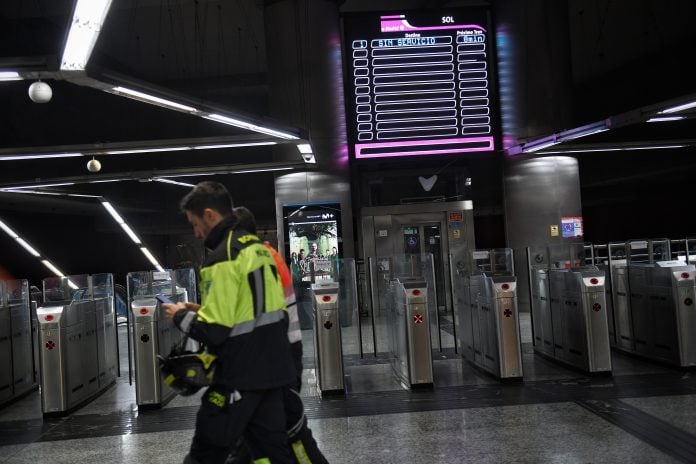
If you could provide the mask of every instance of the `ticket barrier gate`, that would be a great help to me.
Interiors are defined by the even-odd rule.
[[[325,281],[311,284],[314,322],[314,342],[315,364],[317,371],[318,388],[322,395],[333,394],[343,394],[345,390],[340,317],[339,312],[339,284],[335,282]]]
[[[461,287],[458,291],[463,295],[458,309],[459,321],[459,345],[463,357],[473,364],[500,379],[521,379],[523,375],[516,289],[516,278],[512,276],[489,276],[485,274],[466,276],[461,282]]]
[[[617,332],[617,348],[635,354],[683,367],[696,366],[696,338],[693,333],[696,326],[696,312],[694,308],[696,289],[696,267],[692,264],[685,264],[680,261],[659,261],[654,263],[631,263],[624,267],[617,267],[614,282],[615,292],[614,296]]]
[[[11,281],[0,281],[0,404],[4,404],[20,397],[38,387],[37,376],[34,360],[35,344],[33,337],[33,330],[34,322],[32,317],[27,280],[13,280]]]
[[[550,269],[548,278],[550,299],[549,310],[541,316],[550,316],[551,333],[551,339],[544,343],[543,348],[535,351],[591,374],[600,373],[611,373],[612,369],[605,286],[606,278],[604,272],[592,265],[568,269]],[[543,325],[548,327],[549,321],[542,321]]]
[[[455,321],[458,347],[462,356],[477,367],[501,379],[519,379],[523,376],[522,368],[517,297],[517,285],[514,273],[514,262],[511,249],[503,248],[488,250],[479,250],[453,257],[457,270],[452,276],[455,298],[456,316]]]
[[[393,299],[390,324],[391,334],[392,367],[399,380],[406,386],[410,388],[427,388],[433,386],[433,373],[429,310],[428,305],[428,285],[424,279],[417,277],[401,277],[390,282],[390,289]]]
[[[197,301],[195,286],[195,274],[192,268],[167,271],[149,271],[129,273],[127,277],[128,300],[130,305],[129,338],[132,342],[133,352],[133,370],[135,374],[136,400],[139,409],[150,409],[162,407],[175,396],[176,392],[162,381],[157,356],[167,357],[175,345],[181,343],[183,334],[174,324],[168,321],[162,305],[154,296],[163,294],[173,301]],[[191,346],[193,352],[198,348]],[[191,339],[189,343],[196,344]]]
[[[36,310],[39,329],[38,339],[40,367],[42,410],[44,415],[59,415],[67,412],[94,398],[115,382],[117,370],[117,340],[114,305],[113,277],[110,273],[91,276],[83,275],[47,278],[43,280],[44,294],[44,304]]]

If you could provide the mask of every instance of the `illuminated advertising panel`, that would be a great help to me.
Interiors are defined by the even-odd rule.
[[[285,230],[286,255],[293,273],[293,279],[297,282],[311,280],[311,275],[317,276],[330,271],[332,263],[342,257],[342,242],[340,238],[340,203],[311,203],[309,204],[283,205],[283,211]]]
[[[350,149],[356,159],[489,152],[495,150],[492,96],[495,91],[491,74],[492,53],[487,10],[473,8],[381,14],[377,13],[345,15],[343,20],[346,73],[346,104]]]

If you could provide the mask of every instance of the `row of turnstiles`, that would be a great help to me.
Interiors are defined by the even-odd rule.
[[[660,259],[672,255],[659,248],[657,241],[641,241],[601,248],[583,244],[527,248],[534,352],[589,373],[611,373],[611,347],[681,367],[696,366],[696,307],[696,266],[682,260]],[[120,374],[115,288],[111,273],[48,278],[44,280],[41,306],[32,308],[27,281],[0,281],[0,405],[41,386],[42,409],[45,415],[66,413],[105,391]],[[454,308],[453,332],[458,353],[472,364],[500,379],[522,379],[522,348],[513,255],[510,249],[478,250],[450,258]],[[161,380],[157,359],[182,342],[182,334],[168,322],[156,295],[163,294],[173,301],[196,301],[196,279],[192,269],[128,273],[127,312],[129,374],[133,372],[138,408],[161,407],[176,394]],[[422,271],[432,269],[432,255],[404,255],[404,266],[386,282],[386,326],[389,359],[397,379],[408,388],[433,386],[433,321],[436,316],[433,277]],[[348,282],[330,279],[317,280],[310,285],[313,338],[317,387],[322,394],[345,392],[341,328],[345,287],[356,281],[355,276]]]
[[[45,278],[40,297],[30,296],[27,280],[0,281],[0,405],[18,398],[40,386],[42,412],[46,415],[62,415],[91,400],[113,385],[120,374],[116,303],[118,298],[128,302],[129,308],[124,312],[127,328],[129,375],[131,383],[135,382],[136,400],[139,408],[161,407],[176,394],[161,380],[157,356],[167,356],[174,346],[182,342],[182,334],[168,320],[155,295],[163,294],[173,301],[196,301],[195,272],[191,269],[129,273],[126,295],[117,295],[112,274],[79,275]]]

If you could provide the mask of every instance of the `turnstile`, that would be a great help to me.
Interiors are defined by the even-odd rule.
[[[563,245],[544,248],[528,249],[532,303],[533,338],[535,352],[589,373],[610,373],[612,369],[609,333],[608,307],[606,297],[606,277],[603,271],[592,265],[580,265],[585,262],[583,257],[589,246],[582,244]]]
[[[173,302],[186,301],[197,302],[194,269],[179,269],[175,270],[134,272],[127,275],[128,300],[130,307],[130,319],[129,328],[133,351],[133,369],[135,374],[136,402],[140,409],[159,408],[172,399],[176,393],[172,388],[162,381],[157,356],[167,357],[175,345],[181,343],[183,335],[174,324],[167,320],[165,312],[160,302],[154,297],[158,294],[164,294]]]
[[[523,376],[517,298],[516,292],[517,288],[511,249],[494,249],[492,250],[476,250],[469,255],[456,257],[456,262],[469,263],[458,267],[454,288],[456,297],[458,346],[463,357],[476,366],[492,374],[500,379],[519,379]]]
[[[614,281],[615,291],[617,333],[621,336],[617,341],[617,348],[649,358],[684,367],[696,365],[696,338],[693,334],[696,327],[696,312],[694,306],[696,287],[696,267],[692,264],[686,264],[680,261],[660,261],[653,263],[630,263],[625,267],[617,268]]]
[[[393,319],[390,323],[392,332],[391,336],[392,366],[399,380],[409,388],[428,387],[433,387],[433,373],[429,310],[428,305],[428,285],[424,279],[416,277],[400,277],[390,283],[393,300],[392,311]]]
[[[339,284],[331,281],[321,281],[311,285],[311,290],[313,306],[314,326],[314,342],[315,364],[317,372],[318,388],[322,395],[326,394],[345,393],[340,316],[339,311]]]
[[[551,312],[553,331],[554,358],[590,373],[612,372],[605,285],[606,278],[604,272],[593,266],[567,269],[552,269],[550,283],[551,301],[558,301],[557,307],[552,303]]]
[[[59,414],[67,412],[98,395],[115,382],[117,369],[116,344],[116,332],[113,290],[113,278],[110,273],[91,276],[84,275],[50,278],[44,279],[44,304],[36,310],[39,327],[39,350],[42,409],[45,415]]]
[[[0,281],[0,404],[11,401],[32,390],[38,386],[33,354],[36,348],[32,336],[32,319],[28,285],[27,280],[12,280],[8,281]]]

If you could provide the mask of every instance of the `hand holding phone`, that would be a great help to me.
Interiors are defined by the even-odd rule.
[[[166,304],[175,304],[174,302],[165,295],[163,294],[158,294],[154,297],[161,303]]]

